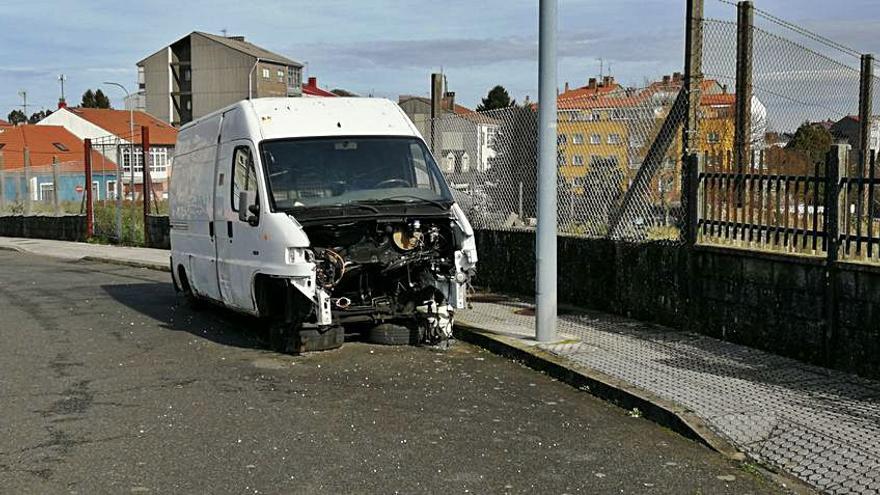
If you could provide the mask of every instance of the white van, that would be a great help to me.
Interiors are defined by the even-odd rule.
[[[466,290],[477,260],[473,229],[454,199],[422,137],[397,104],[382,98],[266,98],[242,101],[185,125],[179,132],[170,184],[171,259],[174,287],[192,301],[208,301],[264,319],[269,326],[273,348],[289,353],[338,347],[343,341],[343,324],[361,322],[373,341],[389,343],[437,342],[451,336],[454,311],[465,307]]]

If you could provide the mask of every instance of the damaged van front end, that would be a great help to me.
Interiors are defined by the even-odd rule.
[[[465,307],[468,290],[478,257],[472,227],[453,198],[422,140],[406,137],[287,140],[263,143],[260,151],[273,210],[286,213],[299,241],[284,253],[292,275],[285,296],[283,318],[274,318],[273,339],[282,350],[297,352],[335,347],[342,339],[343,326],[368,332],[393,325],[404,335],[406,343],[439,343],[451,338],[455,311]],[[263,294],[264,298],[277,300],[278,294]]]

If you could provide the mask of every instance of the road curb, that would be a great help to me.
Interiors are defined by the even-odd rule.
[[[142,268],[166,272],[170,273],[170,265],[152,263],[150,262],[144,262],[132,260],[124,260],[116,258],[108,258],[97,256],[84,256],[77,261],[96,262],[119,265],[136,268]]]
[[[534,346],[522,343],[519,339],[505,336],[465,323],[455,322],[454,333],[456,338],[481,347],[495,354],[509,358],[627,410],[638,409],[642,416],[685,437],[702,443],[730,460],[740,463],[748,462],[747,456],[724,438],[712,431],[704,420],[684,407],[636,387],[624,381],[589,368],[572,365],[561,358]],[[815,490],[800,480],[786,473],[782,473],[765,466],[758,466],[761,474],[797,494],[815,494]]]

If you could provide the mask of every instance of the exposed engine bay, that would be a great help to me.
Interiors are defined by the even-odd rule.
[[[454,311],[456,307],[462,307],[472,270],[467,263],[461,262],[464,233],[454,220],[447,217],[426,217],[422,218],[364,219],[347,222],[320,223],[302,226],[310,240],[312,261],[316,268],[315,278],[316,288],[327,296],[332,320],[337,323],[397,321],[421,329],[424,342],[435,344],[451,337]]]

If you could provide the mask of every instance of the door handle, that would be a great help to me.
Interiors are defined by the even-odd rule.
[[[214,228],[214,223],[213,221],[209,221],[209,236],[213,239],[215,235]]]
[[[233,222],[231,221],[227,221],[227,237],[231,240],[233,237]]]

